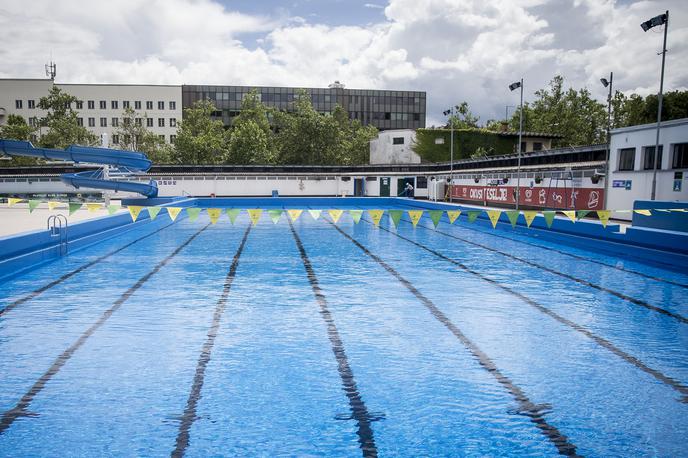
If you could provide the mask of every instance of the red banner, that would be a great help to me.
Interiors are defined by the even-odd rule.
[[[569,188],[521,187],[519,201],[522,206],[542,208],[586,210],[602,210],[604,188],[579,188],[573,189]],[[486,186],[452,185],[452,198],[460,200],[465,200],[508,205],[516,203],[516,186]]]

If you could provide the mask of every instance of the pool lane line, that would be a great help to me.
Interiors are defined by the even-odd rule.
[[[450,234],[419,224],[417,227],[432,231],[447,237],[452,238],[503,256],[528,265],[562,277],[588,287],[610,294],[628,302],[638,305],[647,309],[670,317],[684,324],[688,324],[688,318],[660,307],[650,304],[647,302],[627,295],[622,293],[574,276],[519,257],[485,245],[457,236]],[[411,222],[404,220],[406,222]]]
[[[579,332],[616,355],[627,362],[678,392],[682,395],[679,402],[688,403],[688,387],[677,380],[664,374],[660,371],[652,368],[648,366],[636,357],[622,350],[609,341],[595,334],[583,326],[576,323],[560,315],[527,296],[518,292],[499,282],[471,269],[462,263],[426,246],[400,235],[385,228],[379,228],[425,250],[438,257],[459,267],[463,270],[511,294],[559,322]],[[367,223],[372,224],[368,220],[361,219]]]
[[[83,265],[74,270],[63,275],[51,282],[33,291],[27,295],[10,303],[0,310],[0,317],[20,305],[35,298],[52,287],[56,286],[64,281],[81,272],[120,252],[136,243],[156,234],[165,229],[173,225],[175,223],[171,223],[133,241],[113,251]]]
[[[293,223],[288,219],[289,225],[301,257],[312,290],[320,309],[320,314],[326,324],[328,337],[337,363],[343,389],[348,399],[352,417],[357,423],[357,432],[359,445],[363,456],[367,458],[378,457],[378,452],[372,427],[372,418],[361,396],[345,351],[344,345],[331,312],[326,298],[320,286],[319,282],[301,239],[295,231]]]
[[[28,408],[36,396],[43,390],[46,385],[61,369],[73,355],[86,341],[99,328],[139,289],[155,274],[201,233],[208,228],[210,223],[199,230],[154,267],[151,271],[144,275],[115,301],[111,307],[106,310],[96,322],[92,325],[68,348],[59,355],[47,371],[38,379],[13,408],[3,413],[0,419],[0,436],[10,427],[17,418],[30,415]]]
[[[485,370],[489,372],[512,396],[518,404],[518,413],[526,416],[539,428],[541,432],[557,449],[560,455],[571,456],[577,456],[576,447],[557,427],[548,423],[544,416],[547,404],[536,404],[532,402],[521,388],[498,368],[493,360],[474,342],[467,336],[428,298],[419,291],[415,286],[381,258],[370,251],[357,240],[330,221],[327,221],[342,235],[363,251],[366,255],[375,261],[409,290],[430,312],[443,325],[457,338]]]
[[[227,302],[236,273],[248,236],[251,230],[251,224],[249,224],[234,257],[224,282],[222,292],[216,304],[211,325],[199,356],[193,381],[179,427],[174,449],[171,454],[172,457],[183,457],[190,441],[190,430],[192,425],[197,418],[197,408],[204,382],[205,374],[219,329],[222,317],[227,306]]]

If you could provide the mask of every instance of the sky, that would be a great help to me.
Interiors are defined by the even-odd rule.
[[[325,87],[337,79],[350,88],[427,91],[427,126],[444,123],[443,110],[466,100],[481,122],[504,118],[505,108],[519,104],[519,93],[508,91],[509,84],[524,77],[524,97],[527,102],[557,74],[564,76],[566,86],[587,87],[600,101],[606,100],[606,90],[598,80],[614,71],[614,87],[626,93],[650,94],[658,92],[661,60],[662,28],[643,32],[640,23],[669,9],[670,15],[665,90],[688,90],[688,4],[683,0],[651,1],[615,0],[118,0],[34,0],[30,2],[0,0],[0,27],[3,36],[0,51],[0,78],[44,78],[44,64],[52,59],[58,64],[57,83],[209,84]]]

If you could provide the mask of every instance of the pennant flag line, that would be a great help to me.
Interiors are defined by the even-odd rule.
[[[447,214],[449,221],[450,224],[453,224],[460,215],[461,214],[461,210],[450,210],[446,212],[448,213]]]
[[[437,228],[438,225],[442,216],[443,212],[442,210],[432,210],[428,211],[428,214],[431,219],[435,228]]]
[[[519,211],[515,210],[510,210],[505,212],[510,222],[512,227],[515,227],[517,223],[519,214]]]
[[[210,208],[206,210],[208,214],[212,225],[216,224],[220,217],[222,213],[222,209],[218,208]]]
[[[282,210],[278,209],[271,209],[267,211],[269,216],[274,224],[277,224],[282,214]]]
[[[350,214],[355,224],[357,224],[359,223],[362,216],[363,212],[362,210],[349,210],[349,214]]]
[[[134,223],[137,219],[140,213],[143,208],[142,206],[129,206],[128,208],[133,221]]]
[[[469,223],[474,223],[481,212],[480,210],[476,211],[474,210],[470,210],[466,213],[468,214],[468,219]]]
[[[40,201],[38,200],[29,200],[28,203],[28,205],[30,213],[31,213],[37,208],[40,203]]]
[[[403,210],[390,210],[389,209],[388,214],[392,223],[395,228],[398,227],[400,221],[403,214]]]
[[[375,226],[379,226],[380,221],[384,213],[384,210],[368,210],[368,212]]]
[[[606,228],[607,225],[611,215],[611,211],[607,210],[598,210],[597,213],[599,219],[602,225]]]
[[[48,201],[48,207],[49,211],[52,211],[60,205],[61,203],[57,201]]]
[[[409,210],[407,212],[414,228],[415,228],[421,218],[423,214],[423,210]]]
[[[262,214],[262,209],[248,209],[247,211],[249,215],[249,217],[251,221],[254,226],[257,225]]]
[[[314,220],[318,220],[321,214],[322,210],[308,210],[309,213]]]
[[[328,212],[334,223],[336,224],[343,213],[343,210],[328,210]]]
[[[71,215],[82,207],[82,204],[80,203],[69,203],[69,215]]]
[[[155,220],[161,209],[160,207],[147,207],[148,212],[151,220]]]
[[[501,210],[486,210],[486,211],[494,229],[496,226],[501,214]]]
[[[524,211],[523,213],[528,229],[536,216],[537,215],[537,211]]]
[[[86,206],[89,212],[90,213],[94,213],[101,209],[102,207],[103,206],[99,203],[87,203]],[[147,207],[150,208],[156,208],[154,207]]]
[[[651,216],[651,211],[649,210],[634,210],[635,213],[646,216]]]
[[[15,198],[8,198],[8,207],[10,207],[24,200],[25,199]]]
[[[542,212],[546,222],[548,228],[551,228],[552,225],[555,217],[556,213],[555,211],[544,211]]]
[[[182,209],[183,208],[177,207],[166,207],[168,215],[173,222],[175,221],[177,217],[180,213]]]
[[[235,223],[236,219],[240,213],[241,211],[240,209],[230,208],[226,210],[226,212],[232,225]]]
[[[193,222],[197,220],[201,211],[201,208],[191,207],[187,207],[186,209],[188,217],[189,217],[189,221]]]
[[[292,221],[292,222],[296,222],[296,221],[300,216],[302,214],[303,210],[299,209],[293,209],[291,210],[287,210],[287,212]]]

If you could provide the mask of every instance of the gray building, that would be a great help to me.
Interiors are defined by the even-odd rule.
[[[381,130],[396,129],[413,129],[425,127],[426,117],[426,92],[413,91],[347,89],[338,84],[328,88],[302,88],[310,95],[314,108],[321,113],[331,113],[337,104],[341,105],[351,118],[360,120],[363,125],[372,125]],[[210,99],[218,109],[213,115],[224,122],[225,126],[231,125],[231,119],[239,114],[243,97],[253,89],[257,90],[263,103],[268,106],[283,110],[293,110],[295,96],[301,88],[289,87],[226,86],[182,85],[182,102],[183,108],[191,107],[197,100]]]

